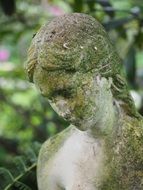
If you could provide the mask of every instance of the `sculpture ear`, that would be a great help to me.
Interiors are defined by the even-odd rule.
[[[113,82],[111,77],[108,78],[108,79],[104,77],[102,77],[99,75],[97,76],[96,77],[96,83],[102,88],[106,87],[106,89],[110,89]]]
[[[111,77],[109,77],[108,80],[108,88],[111,88],[113,81]]]
[[[103,88],[107,90],[110,90],[113,82],[112,78],[110,76],[108,79],[104,77],[102,77],[103,84]]]

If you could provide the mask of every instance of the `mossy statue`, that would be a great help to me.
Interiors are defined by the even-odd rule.
[[[42,95],[46,97],[53,108],[56,112],[71,124],[67,129],[45,142],[42,147],[39,155],[37,172],[38,186],[39,190],[143,190],[143,122],[142,118],[137,112],[130,96],[124,76],[122,73],[122,66],[121,61],[110,41],[103,27],[92,17],[85,14],[74,13],[65,15],[55,18],[50,22],[41,27],[33,39],[30,47],[26,69],[30,81],[35,83]]]

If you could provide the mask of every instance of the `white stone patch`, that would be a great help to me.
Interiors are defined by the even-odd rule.
[[[69,49],[68,44],[66,43],[64,43],[63,46],[65,49]]]
[[[76,129],[73,133],[68,139],[57,153],[54,159],[48,167],[49,168],[47,172],[48,176],[47,175],[47,180],[49,180],[50,185],[48,190],[55,190],[55,184],[57,184],[57,186],[62,187],[66,190],[95,190],[98,188],[98,184],[100,184],[100,181],[103,170],[102,171],[104,161],[102,160],[104,159],[103,152],[103,143],[102,141],[98,139],[94,139],[87,134],[87,132],[82,132]],[[58,189],[61,190],[63,189]]]
[[[50,104],[52,107],[58,114],[64,118],[66,118],[70,115],[71,115],[70,107],[68,105],[67,101],[63,99],[60,98],[60,99],[55,102],[57,103],[54,103],[50,101]]]
[[[130,90],[130,93],[134,101],[135,105],[138,110],[141,108],[142,104],[142,99],[141,95],[137,92],[133,90]]]

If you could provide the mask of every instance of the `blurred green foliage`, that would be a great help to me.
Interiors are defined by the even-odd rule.
[[[24,64],[26,60],[27,50],[30,44],[32,37],[39,27],[53,17],[66,13],[75,12],[81,12],[90,14],[100,21],[105,27],[108,32],[111,39],[116,46],[117,50],[125,65],[128,82],[131,88],[136,89],[142,93],[143,63],[143,3],[139,0],[126,0],[128,1],[120,0],[57,0],[14,0],[10,1],[4,0],[0,0],[0,27],[0,106],[0,166],[11,166],[12,162],[12,157],[22,154],[36,141],[43,142],[49,137],[64,129],[68,124],[53,111],[46,100],[39,95],[34,85],[28,82],[24,70]],[[28,178],[25,178],[27,184],[29,183]],[[35,186],[33,190],[37,190]]]

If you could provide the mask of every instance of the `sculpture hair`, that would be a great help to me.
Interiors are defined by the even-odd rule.
[[[29,58],[27,64],[27,71],[30,81],[33,81],[34,70],[37,64],[40,64],[43,69],[47,67],[53,69],[63,69],[72,71],[77,72],[89,72],[100,75],[101,77],[112,78],[113,83],[112,86],[112,92],[115,99],[122,101],[122,106],[127,114],[131,116],[140,117],[136,110],[133,102],[128,90],[124,75],[122,73],[122,64],[120,59],[115,49],[112,45],[107,34],[104,29],[99,22],[92,17],[88,15],[84,14],[75,13],[73,14],[69,14],[63,15],[54,19],[46,24],[41,28],[33,39],[32,43],[29,49]]]

